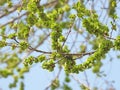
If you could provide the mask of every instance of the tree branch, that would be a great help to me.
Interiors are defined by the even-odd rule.
[[[44,90],[48,90],[51,86],[55,79],[56,81],[57,77],[58,79],[59,77],[62,69],[61,66],[56,76],[51,82]]]
[[[58,53],[66,56],[75,56],[82,57],[80,56],[90,55],[94,53],[95,51],[91,52],[83,53]],[[36,49],[30,46],[29,48],[30,50],[34,50],[34,51],[46,54],[52,54],[54,52],[49,52]]]
[[[27,13],[29,12],[25,12],[25,13],[13,19],[12,19],[6,23],[5,23],[1,25],[0,24],[0,28],[1,28],[11,23],[12,23],[18,19],[19,19],[25,15],[29,14]]]
[[[0,13],[0,18],[1,18],[8,15],[16,10],[17,10],[17,8],[21,6],[20,4],[16,4],[16,5],[9,9],[5,9],[8,11],[6,12],[5,12],[1,14]]]
[[[75,81],[79,83],[78,84],[82,85],[89,89],[90,90],[91,90],[90,87],[89,87],[85,84],[82,82],[76,77],[72,74],[70,74]]]

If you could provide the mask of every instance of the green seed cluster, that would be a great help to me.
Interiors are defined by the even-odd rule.
[[[33,65],[31,64],[36,63],[41,62],[41,63],[46,60],[46,59],[45,55],[40,55],[37,57],[30,56],[24,60],[24,65],[26,66]]]
[[[25,67],[21,68],[16,68],[16,70],[20,73],[18,75],[12,74],[14,81],[8,85],[10,86],[8,87],[12,88],[16,87],[18,82],[19,82],[19,78],[24,79],[24,75],[23,77],[24,73],[25,73],[29,71],[29,68]],[[20,84],[20,90],[24,90],[24,83],[22,81]]]
[[[25,77],[23,76],[25,72],[29,72],[29,67],[24,67],[22,68],[16,68],[16,69],[19,73],[19,77],[23,79]]]
[[[1,70],[0,68],[0,76],[1,76],[5,78],[9,77],[8,76],[13,74],[13,71],[9,69],[7,69]]]
[[[63,90],[72,90],[72,88],[66,84],[64,82],[63,86]]]
[[[116,17],[115,11],[116,13],[115,9],[117,5],[117,4],[116,0],[109,0],[109,16],[113,18],[114,20]]]
[[[56,80],[52,81],[51,90],[53,90],[57,89],[60,85],[60,83],[58,79],[54,79]]]
[[[75,5],[74,3],[73,10],[74,8],[77,12],[77,16],[80,18],[84,18],[86,16],[90,16],[90,11],[85,8],[84,4],[83,4],[79,2],[78,1]]]
[[[50,30],[51,48],[52,48],[51,52],[47,52],[40,55],[36,57],[32,56],[30,56],[24,60],[24,65],[27,67],[24,67],[20,68],[21,61],[18,56],[14,54],[1,56],[1,62],[7,66],[3,69],[0,69],[0,77],[2,77],[6,78],[9,76],[13,76],[14,82],[10,84],[10,88],[16,87],[16,86],[19,81],[19,79],[24,79],[24,73],[28,72],[29,70],[29,66],[30,66],[35,63],[40,63],[42,64],[42,68],[51,71],[53,71],[55,67],[55,64],[57,64],[61,67],[63,67],[66,73],[78,73],[90,68],[92,68],[92,69],[94,73],[98,73],[102,64],[101,60],[105,58],[105,54],[114,46],[115,50],[120,50],[120,36],[116,36],[118,37],[113,42],[105,38],[109,37],[109,32],[110,32],[107,25],[102,24],[99,20],[98,16],[94,10],[88,10],[85,6],[83,2],[85,0],[81,0],[76,3],[72,6],[71,6],[67,4],[68,0],[58,0],[57,4],[54,7],[54,9],[50,8],[51,9],[46,9],[46,7],[37,4],[41,0],[23,0],[22,7],[20,7],[21,11],[26,10],[27,14],[26,12],[27,17],[20,19],[17,23],[13,22],[6,29],[6,26],[0,29],[0,39],[2,36],[2,40],[0,40],[0,48],[2,48],[8,45],[12,47],[12,51],[16,49],[15,53],[18,50],[18,54],[25,51],[27,49],[31,49],[29,41],[31,37],[31,28],[36,32],[37,30],[48,29]],[[76,54],[70,54],[70,50],[66,44],[67,37],[63,35],[65,29],[66,30],[72,30],[76,29],[75,33],[78,29],[76,19],[80,19],[82,23],[82,26],[87,30],[88,34],[95,35],[95,40],[91,43],[95,52],[95,53],[88,57],[86,61],[80,64],[77,64],[75,60],[77,56],[73,56]],[[116,12],[115,14],[115,9],[117,5],[116,0],[110,0],[109,3],[109,13],[108,11],[109,16],[115,20],[117,17]],[[62,89],[67,90],[73,90],[66,84],[70,82],[70,80],[69,75],[66,75]],[[53,90],[61,86],[58,79],[56,79],[52,82],[51,87],[52,90]],[[81,45],[81,50],[80,54],[86,52],[87,48],[85,45]],[[111,22],[112,30],[117,30],[117,25],[113,22]],[[20,90],[24,90],[24,84],[21,80],[20,86]],[[10,29],[14,31],[10,34],[6,34],[6,32],[9,27]],[[88,90],[88,88],[81,84],[81,88],[84,90]],[[14,41],[10,43],[6,43],[9,39]],[[76,14],[71,13],[71,10],[75,10]],[[44,34],[42,37],[42,34],[39,38],[43,38]],[[85,32],[81,31],[82,32],[78,34],[82,34]],[[10,2],[8,6],[11,6]],[[17,49],[15,48],[20,48],[19,50]]]
[[[9,33],[8,38],[12,39],[16,37],[17,35],[14,33],[11,34],[10,35]]]
[[[46,58],[45,55],[39,55],[37,58],[39,62],[43,62]]]
[[[120,36],[117,36],[116,40],[114,42],[114,47],[116,50],[120,50]]]
[[[30,56],[24,60],[24,64],[25,66],[32,65],[34,62],[38,62],[38,59],[34,58],[36,57]]]
[[[82,90],[91,90],[89,88],[82,84],[80,85],[81,89]]]
[[[14,82],[9,84],[9,88],[12,88],[17,86],[18,78],[18,76],[13,76],[14,80]]]
[[[24,83],[22,81],[20,84],[20,89],[18,90],[24,90]]]
[[[55,63],[53,59],[51,59],[48,61],[43,62],[42,67],[44,69],[46,69],[50,71],[53,71],[55,66]]]
[[[53,50],[57,50],[61,48],[61,45],[58,40],[59,40],[59,39],[62,35],[62,30],[61,29],[57,24],[57,23],[54,24],[50,27],[54,29],[55,30],[52,30],[51,34],[52,44],[52,48]]]
[[[104,36],[102,35],[108,35],[109,30],[107,26],[102,24],[103,23],[100,23],[97,17],[97,15],[94,15],[92,19],[91,17],[83,19],[83,24],[82,22],[83,26],[84,27],[85,27],[87,31],[91,34],[93,34],[97,36],[102,36],[100,35]]]
[[[95,72],[99,72],[100,66],[102,65],[101,60],[103,58],[104,58],[106,53],[113,47],[113,43],[109,40],[103,39],[103,40],[100,45],[100,46],[96,51],[94,54],[89,57],[88,58],[85,62],[79,65],[77,65],[73,68],[73,72],[78,73],[80,72],[78,71],[84,71],[84,70],[89,68],[94,67],[93,71]]]
[[[78,2],[75,4],[74,3],[73,10],[74,8],[77,12],[77,16],[81,19],[82,19],[82,23],[83,27],[85,27],[87,31],[91,34],[93,34],[97,36],[104,35],[108,35],[109,30],[107,26],[102,24],[102,23],[99,22],[97,14],[96,15],[95,11],[91,11],[85,8],[85,7],[82,3]],[[70,18],[75,19],[76,17],[76,15],[72,14],[71,13]]]
[[[23,41],[21,41],[20,43],[19,41],[20,49],[24,50],[28,48],[29,46],[29,44],[27,42]]]
[[[28,25],[24,24],[22,21],[18,24],[18,28],[17,37],[20,39],[24,39],[28,38],[30,29]]]
[[[38,9],[36,0],[29,0],[29,3],[27,5],[27,10],[31,13],[33,14],[37,12]]]
[[[29,14],[27,18],[26,19],[28,25],[31,26],[32,26],[37,23],[37,16],[34,14]]]
[[[70,56],[66,56],[65,59],[63,59],[64,64],[63,62],[64,69],[66,73],[72,73],[73,71],[73,69],[76,64],[72,57]]]
[[[1,40],[0,43],[0,48],[5,47],[7,44],[5,40]]]
[[[7,68],[11,69],[9,68],[13,69],[11,68],[16,68],[17,66],[20,62],[19,58],[15,55],[13,55],[13,57],[8,58],[6,62],[7,66]]]
[[[14,82],[9,84],[9,87],[12,88],[16,87],[17,83],[21,77],[22,80],[24,76],[24,73],[29,71],[29,68],[27,67],[21,67],[20,69],[19,65],[21,62],[17,55],[18,54],[13,53],[15,54],[13,54],[10,56],[9,54],[5,54],[3,57],[1,54],[1,59],[3,59],[3,61],[1,60],[2,63],[7,65],[3,68],[5,69],[0,69],[0,77],[7,78],[9,77],[7,76],[12,76],[14,80]],[[6,61],[4,61],[5,58]],[[9,59],[8,57],[9,55]]]

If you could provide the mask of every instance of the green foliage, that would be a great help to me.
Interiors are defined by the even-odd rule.
[[[114,42],[114,47],[116,50],[120,50],[120,36],[117,36],[116,40]]]
[[[29,15],[26,20],[29,26],[34,26],[32,25],[36,24],[37,20],[37,17],[33,14],[29,14]]]
[[[43,62],[46,58],[45,55],[39,55],[37,58],[39,62]]]
[[[42,68],[45,69],[50,70],[48,71],[53,71],[55,66],[55,63],[53,59],[48,60],[50,61],[44,61],[42,65]]]
[[[75,9],[77,11],[77,15],[79,18],[83,18],[84,16],[89,15],[90,17],[90,13],[89,10],[86,9],[84,5],[79,2],[75,3],[77,4],[74,4],[73,9]]]
[[[13,57],[8,58],[7,62],[6,60],[7,67],[8,69],[17,67],[17,66],[19,63],[20,62],[19,59],[15,53],[13,56]]]
[[[75,14],[71,14],[69,17],[69,18],[74,20],[76,17],[76,15]]]
[[[60,80],[56,79],[52,82],[51,89],[52,90],[54,90],[59,87],[59,81]]]
[[[8,38],[13,39],[16,37],[16,34],[14,33],[11,34],[10,35],[9,33]]]
[[[95,16],[83,19],[83,27],[85,27],[87,31],[91,34],[93,34],[97,36],[102,36],[100,35],[104,36],[102,35],[108,35],[108,32],[109,30],[107,26],[102,24],[102,23],[99,22],[97,15],[93,15]]]
[[[37,59],[35,57],[31,56],[29,56],[29,57],[25,59],[24,64],[26,66],[30,65],[37,61]]]
[[[64,60],[64,68],[66,73],[70,73],[74,72],[73,69],[76,63],[75,62],[72,58],[71,56],[66,56]]]
[[[24,90],[24,83],[22,81],[20,84],[20,89],[18,90]]]
[[[1,40],[0,43],[0,48],[5,47],[7,44],[5,40]]]
[[[82,84],[81,86],[80,86],[82,90],[91,90],[89,88]]]
[[[23,78],[24,73],[29,72],[29,67],[24,67],[22,68],[17,68],[17,70],[19,73],[19,77],[23,79],[24,77]]]
[[[0,76],[3,76],[1,77],[7,78],[8,76],[13,74],[13,71],[9,69],[3,69],[5,70],[0,70]]]
[[[113,18],[114,19],[116,19],[115,15],[116,17],[116,14],[115,9],[117,5],[117,4],[116,0],[109,0],[109,16]]]
[[[65,81],[65,82],[69,83],[70,81],[70,77],[67,75],[66,74]]]
[[[24,39],[28,37],[29,36],[29,32],[30,30],[28,26],[29,25],[26,25],[22,22],[21,21],[18,25],[18,29],[17,36],[19,39]]]
[[[70,87],[66,84],[63,85],[63,90],[72,90],[71,87]]]
[[[112,22],[111,21],[112,28],[110,29],[114,30],[118,29],[117,28],[116,24]]]
[[[7,65],[0,70],[0,77],[7,78],[8,76],[12,76],[14,80],[8,87],[12,88],[16,87],[18,82],[20,82],[20,90],[24,90],[24,82],[22,81],[24,78],[24,74],[27,73],[33,64],[40,63],[43,69],[45,69],[51,72],[56,68],[54,67],[59,66],[64,69],[65,73],[67,73],[63,83],[62,90],[73,90],[68,84],[71,80],[69,74],[83,72],[88,69],[92,69],[92,72],[96,74],[96,75],[100,73],[102,65],[103,65],[102,60],[106,58],[106,54],[112,49],[119,51],[120,49],[120,36],[112,37],[112,31],[117,32],[118,29],[116,21],[119,18],[116,12],[117,2],[116,0],[109,0],[108,15],[112,20],[105,24],[101,21],[99,12],[97,13],[96,9],[91,10],[87,8],[87,4],[84,4],[85,0],[80,0],[73,3],[69,3],[69,0],[54,0],[56,1],[48,0],[47,4],[43,5],[39,5],[41,0],[23,0],[21,4],[17,6],[13,6],[13,2],[10,0],[0,0],[0,6],[3,7],[7,6],[6,9],[1,9],[4,15],[0,14],[0,18],[5,17],[15,11],[19,11],[17,18],[14,18],[6,23],[0,24],[0,51],[1,57],[0,64]],[[61,87],[59,79],[55,77],[55,79],[51,84],[51,90],[55,90]],[[45,41],[48,42],[49,40],[50,51],[46,51],[44,48],[39,50],[39,48]],[[76,61],[87,55],[89,55],[86,60],[80,63]],[[83,84],[80,86],[82,90],[88,90],[90,89]],[[12,48],[7,51],[3,52],[3,51],[7,45]],[[72,43],[68,44],[70,41],[71,43],[74,36],[76,37],[72,45]],[[92,53],[87,53],[91,48]],[[76,44],[78,37],[80,42]],[[31,27],[34,30],[31,34]],[[111,23],[111,28],[107,25]],[[25,54],[27,55],[24,59],[23,56]],[[23,12],[27,13],[21,16]],[[33,54],[36,52],[37,56]],[[49,2],[52,2],[52,6]],[[46,37],[48,34],[48,38]],[[77,48],[77,46],[81,46]]]
[[[13,76],[14,80],[15,81],[8,86],[11,88],[16,87],[16,85],[18,81],[18,76]]]
[[[98,72],[101,65],[102,64],[99,64],[101,59],[105,57],[105,55],[111,48],[112,46],[113,48],[113,45],[111,41],[103,39],[101,43],[100,42],[100,47],[98,48],[94,54],[89,57],[88,58],[85,62],[79,65],[74,66],[73,71],[74,73],[78,73],[80,71],[84,71],[84,70],[89,68],[94,67],[93,71],[96,72]]]
[[[0,6],[5,4],[7,0],[1,0],[0,2]]]
[[[29,44],[27,42],[23,41],[22,41],[18,44],[20,44],[20,48],[23,50],[27,49],[29,46]]]

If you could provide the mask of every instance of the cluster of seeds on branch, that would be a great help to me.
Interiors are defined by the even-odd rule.
[[[60,83],[57,77],[53,82],[52,80],[51,89],[51,90],[55,90],[56,89],[60,86]]]
[[[9,69],[10,70],[7,69],[3,69],[5,70],[0,70],[0,76],[4,77],[4,78],[8,77],[8,76],[13,74],[13,71]]]
[[[107,26],[102,24],[102,23],[99,22],[97,15],[93,15],[95,16],[83,19],[83,27],[85,27],[87,31],[91,34],[93,34],[97,36],[102,36],[100,35],[104,36],[102,35],[108,35],[109,30]]]
[[[24,79],[24,75],[23,77],[24,73],[25,73],[29,71],[29,68],[28,67],[24,67],[22,68],[16,68],[16,70],[20,73],[18,75],[12,74],[12,75],[14,79],[13,83],[10,83],[9,86],[11,88],[16,87],[19,80],[19,78]],[[24,84],[21,80],[20,86],[20,90],[24,90]]]
[[[75,4],[74,3],[73,10],[74,8],[77,12],[77,16],[80,18],[83,18],[87,16],[90,16],[90,11],[86,9],[84,5],[82,3],[78,2]]]
[[[117,36],[116,40],[114,42],[114,47],[116,50],[120,50],[120,36]]]
[[[1,40],[0,43],[0,48],[5,47],[7,44],[5,40]]]
[[[116,0],[109,0],[109,13],[108,11],[109,16],[113,18],[114,19],[116,19],[116,13],[115,9],[117,5],[117,4]]]
[[[103,58],[104,58],[106,53],[113,47],[113,43],[109,40],[107,40],[103,38],[102,42],[100,42],[100,46],[99,47],[94,54],[89,57],[88,58],[85,62],[79,65],[77,65],[73,68],[73,72],[78,73],[80,72],[78,71],[84,71],[86,69],[93,67],[93,72],[96,72],[94,73],[99,72],[100,66],[102,65],[101,60]]]
[[[6,28],[2,28],[0,32],[2,36],[2,40],[0,40],[0,48],[2,48],[8,45],[7,41],[7,37],[9,39],[13,39],[17,38],[19,42],[12,44],[11,45],[13,49],[18,45],[23,51],[29,48],[29,44],[28,44],[27,40],[29,36],[30,30],[31,27],[35,26],[39,28],[48,28],[52,31],[50,33],[52,52],[47,59],[45,55],[40,55],[36,57],[32,56],[30,56],[24,60],[24,65],[27,66],[22,68],[16,67],[20,64],[20,60],[15,56],[11,57],[5,62],[7,66],[3,69],[0,69],[0,77],[2,77],[6,78],[11,75],[14,79],[14,82],[10,84],[9,88],[16,87],[19,78],[23,79],[24,78],[23,74],[29,71],[29,65],[31,65],[38,62],[42,63],[42,68],[51,71],[53,71],[56,63],[63,67],[66,73],[78,73],[87,69],[93,67],[93,72],[97,73],[98,72],[99,72],[102,65],[101,59],[105,58],[105,54],[114,46],[115,49],[116,50],[120,50],[120,36],[117,36],[116,40],[114,41],[114,45],[113,44],[110,40],[105,39],[104,36],[108,36],[109,30],[107,26],[101,23],[100,22],[96,13],[87,9],[86,8],[83,3],[78,2],[71,7],[67,4],[64,3],[68,0],[58,0],[59,2],[58,1],[59,4],[55,6],[54,10],[49,10],[51,11],[46,12],[44,7],[38,5],[38,0],[29,0],[27,6],[28,7],[24,7],[24,4],[22,9],[28,11],[26,19],[26,21],[22,20],[16,24],[17,23],[12,24],[12,28],[16,30],[15,32],[6,36],[5,33]],[[95,53],[88,57],[86,61],[81,64],[76,65],[76,61],[75,61],[73,56],[71,55],[67,45],[63,45],[66,40],[65,36],[62,34],[65,27],[69,30],[72,26],[76,18],[76,17],[80,18],[83,23],[82,24],[85,29],[91,34],[101,38],[101,41],[99,42],[99,46],[96,46],[95,51],[96,49]],[[117,17],[115,13],[115,9],[117,5],[116,0],[110,0],[109,5],[109,16],[113,18],[114,19],[118,18]],[[61,16],[65,14],[66,11],[70,14],[67,21],[64,21],[60,20],[59,22],[60,16]],[[59,80],[55,79],[51,85],[52,89],[56,89],[59,85]],[[77,14],[72,14],[68,12],[72,9],[76,10]],[[66,76],[65,80],[67,83],[71,81],[70,80],[68,76]],[[20,90],[23,90],[24,86],[23,82],[21,82]],[[116,25],[112,24],[112,29],[116,30]],[[69,88],[66,83],[65,85],[64,83],[64,89]],[[15,70],[17,70],[17,74],[19,75],[15,75]],[[26,0],[23,1],[26,2]]]
[[[28,25],[24,24],[22,21],[18,24],[18,28],[17,37],[20,39],[24,39],[28,38],[30,29]]]
[[[24,65],[26,66],[30,65],[34,63],[43,62],[45,59],[46,61],[46,59],[45,55],[40,55],[37,57],[30,56],[24,60]]]
[[[28,48],[29,46],[30,45],[26,42],[24,41],[20,41],[22,42],[19,42],[20,48],[22,50],[24,50]]]
[[[79,65],[76,65],[75,61],[74,61],[72,56],[68,55],[63,55],[60,53],[68,53],[70,52],[67,46],[62,46],[62,42],[66,41],[65,40],[65,38],[62,34],[62,29],[66,27],[65,25],[69,24],[69,27],[72,23],[70,22],[73,21],[74,21],[76,17],[77,16],[82,19],[83,23],[83,27],[85,27],[87,31],[91,34],[95,35],[97,37],[105,35],[108,35],[109,30],[107,26],[99,22],[98,17],[95,13],[94,11],[91,16],[90,10],[87,10],[84,5],[79,2],[78,1],[75,5],[74,3],[73,10],[74,8],[77,12],[77,15],[73,14],[70,14],[69,18],[72,20],[69,22],[66,22],[58,23],[56,20],[61,13],[62,15],[65,11],[69,11],[70,9],[71,8],[67,5],[61,8],[54,9],[54,10],[47,13],[44,13],[44,11],[43,7],[41,7],[41,11],[37,10],[38,12],[38,23],[35,24],[41,27],[51,28],[51,32],[50,37],[51,35],[52,48],[54,52],[50,55],[50,58],[53,58],[49,60],[44,60],[47,58],[41,59],[41,62],[43,62],[42,66],[44,69],[48,69],[50,71],[54,70],[56,60],[59,59],[59,61],[58,63],[62,65],[64,67],[65,71],[70,73],[73,72],[78,73],[80,71],[84,71],[84,70],[93,66],[95,66],[94,67],[93,71],[95,72],[99,71],[100,66],[102,65],[101,61],[100,61],[110,49],[112,45],[112,42],[110,40],[102,39],[104,40],[99,43],[101,43],[100,46],[93,55],[92,55],[83,63]],[[25,60],[25,65],[30,65],[34,62],[39,60],[33,57],[31,59],[30,57]],[[40,17],[44,15],[44,17]],[[29,17],[28,20],[30,20]],[[31,7],[33,7],[32,5]],[[98,69],[96,69],[97,67]],[[49,20],[46,20],[47,19]],[[41,24],[38,24],[39,23]]]
[[[54,69],[56,60],[58,60],[58,63],[62,65],[64,67],[65,71],[71,73],[71,72],[75,72],[77,73],[93,66],[98,69],[94,69],[95,73],[97,71],[101,65],[102,65],[100,61],[110,49],[112,45],[112,42],[109,40],[103,39],[103,40],[100,45],[100,46],[93,55],[92,55],[83,63],[79,65],[76,65],[75,61],[74,61],[72,56],[61,54],[64,53],[69,53],[70,51],[67,46],[65,46],[61,45],[65,42],[65,38],[62,34],[63,28],[69,27],[70,28],[72,24],[71,22],[75,20],[76,16],[77,16],[82,19],[83,23],[83,27],[85,27],[87,31],[91,34],[95,35],[97,37],[105,35],[108,35],[109,30],[107,26],[99,22],[98,17],[95,13],[96,12],[91,13],[93,14],[91,15],[90,11],[86,9],[84,5],[79,2],[76,3],[72,8],[76,10],[77,11],[77,15],[73,14],[70,14],[69,17],[71,21],[67,22],[58,22],[57,19],[59,16],[59,15],[69,11],[70,10],[70,6],[69,5],[65,5],[65,6],[61,8],[57,8],[51,11],[46,13],[44,12],[44,8],[41,6],[37,6],[37,3],[35,2],[33,3],[34,0],[31,0],[27,7],[28,12],[33,12],[29,14],[26,20],[27,20],[28,25],[27,25],[22,22],[19,23],[18,30],[17,34],[10,34],[8,37],[12,39],[13,38],[17,36],[19,39],[28,38],[29,34],[29,30],[32,25],[35,25],[41,27],[50,28],[51,30],[51,34],[50,34],[52,45],[53,53],[49,56],[53,59],[46,60],[46,57],[42,55],[41,55],[36,58],[32,56],[28,57],[24,62],[25,66],[31,65],[31,64],[39,62],[42,62],[42,66],[44,69],[48,69],[49,71],[53,71]],[[24,50],[28,48],[29,46],[28,42],[22,41],[19,44],[21,49]],[[118,44],[119,46],[119,40],[118,38],[115,42],[116,49],[119,49]],[[6,44],[6,42],[2,41],[1,42],[0,47],[4,47]],[[34,4],[31,4],[32,3]]]

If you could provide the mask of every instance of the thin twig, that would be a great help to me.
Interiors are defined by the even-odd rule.
[[[67,35],[65,40],[62,45],[62,47],[63,47],[68,38],[69,35],[71,31],[71,27]]]
[[[84,86],[90,90],[91,90],[89,86],[88,86],[82,82],[75,76],[72,74],[70,74],[73,79],[77,82],[79,82],[77,83]]]
[[[0,13],[0,18],[1,18],[8,15],[13,12],[16,11],[20,6],[21,8],[21,4],[17,4],[15,5],[10,8],[8,8],[4,9],[8,11],[6,12],[5,12],[1,14]],[[44,6],[46,8],[50,8],[48,7],[55,6],[58,2],[58,0],[54,0],[54,1],[47,3],[41,6]],[[20,2],[19,1],[19,3],[20,3]]]
[[[42,43],[43,45],[43,42],[51,35],[49,34],[45,36],[34,48],[37,49]],[[28,52],[27,56],[31,54],[34,50],[32,50]]]
[[[0,24],[0,28],[1,28],[11,23],[12,23],[18,19],[19,19],[25,15],[29,14],[27,13],[29,12],[25,12],[25,13],[9,21],[8,22],[1,25]]]
[[[62,68],[60,68],[57,75],[56,76],[51,82],[44,90],[48,90],[54,81],[55,80],[58,78],[59,78]]]
[[[2,13],[4,14],[0,15],[0,19],[1,18],[8,15],[16,10],[18,10],[16,9],[22,5],[18,4],[13,7],[7,10],[9,11],[6,13]],[[29,13],[27,12],[23,13],[25,14],[20,15],[20,16],[13,19],[4,24],[0,25],[0,29],[1,28],[11,23],[12,23],[23,16]],[[49,3],[42,5],[42,6],[46,8],[52,6],[50,5],[54,6],[58,3],[58,0],[54,0],[56,1],[53,1]],[[53,4],[54,4],[55,5],[53,5]]]
[[[68,56],[75,56],[82,57],[80,56],[90,55],[94,53],[95,51],[91,52],[83,53],[58,53],[60,54]],[[49,52],[40,50],[33,48],[30,46],[29,48],[30,50],[34,50],[34,51],[46,54],[52,54],[54,52]]]
[[[52,1],[48,3],[43,5],[45,8],[50,8],[52,6],[56,6],[58,2],[58,0],[53,0],[55,1]]]
[[[86,81],[88,88],[90,86],[88,78],[87,73],[85,70],[84,73]]]
[[[78,39],[78,34],[80,33],[76,32],[75,38],[72,45],[71,46],[70,50],[72,50],[76,43],[77,37]],[[78,27],[80,27],[80,19],[78,19],[77,18],[76,23],[77,21],[78,20],[79,22]]]
[[[72,25],[71,27],[70,25],[70,28],[68,32],[65,40],[62,45],[62,48],[64,46],[67,40],[69,35],[70,35],[71,32],[73,27],[74,27],[75,23],[75,21]]]
[[[17,8],[18,8],[22,5],[19,4],[15,4],[17,5],[12,6],[12,8],[7,9],[6,8],[7,12],[5,12],[1,14],[0,13],[0,18],[1,18],[8,15],[13,12],[17,10]]]

